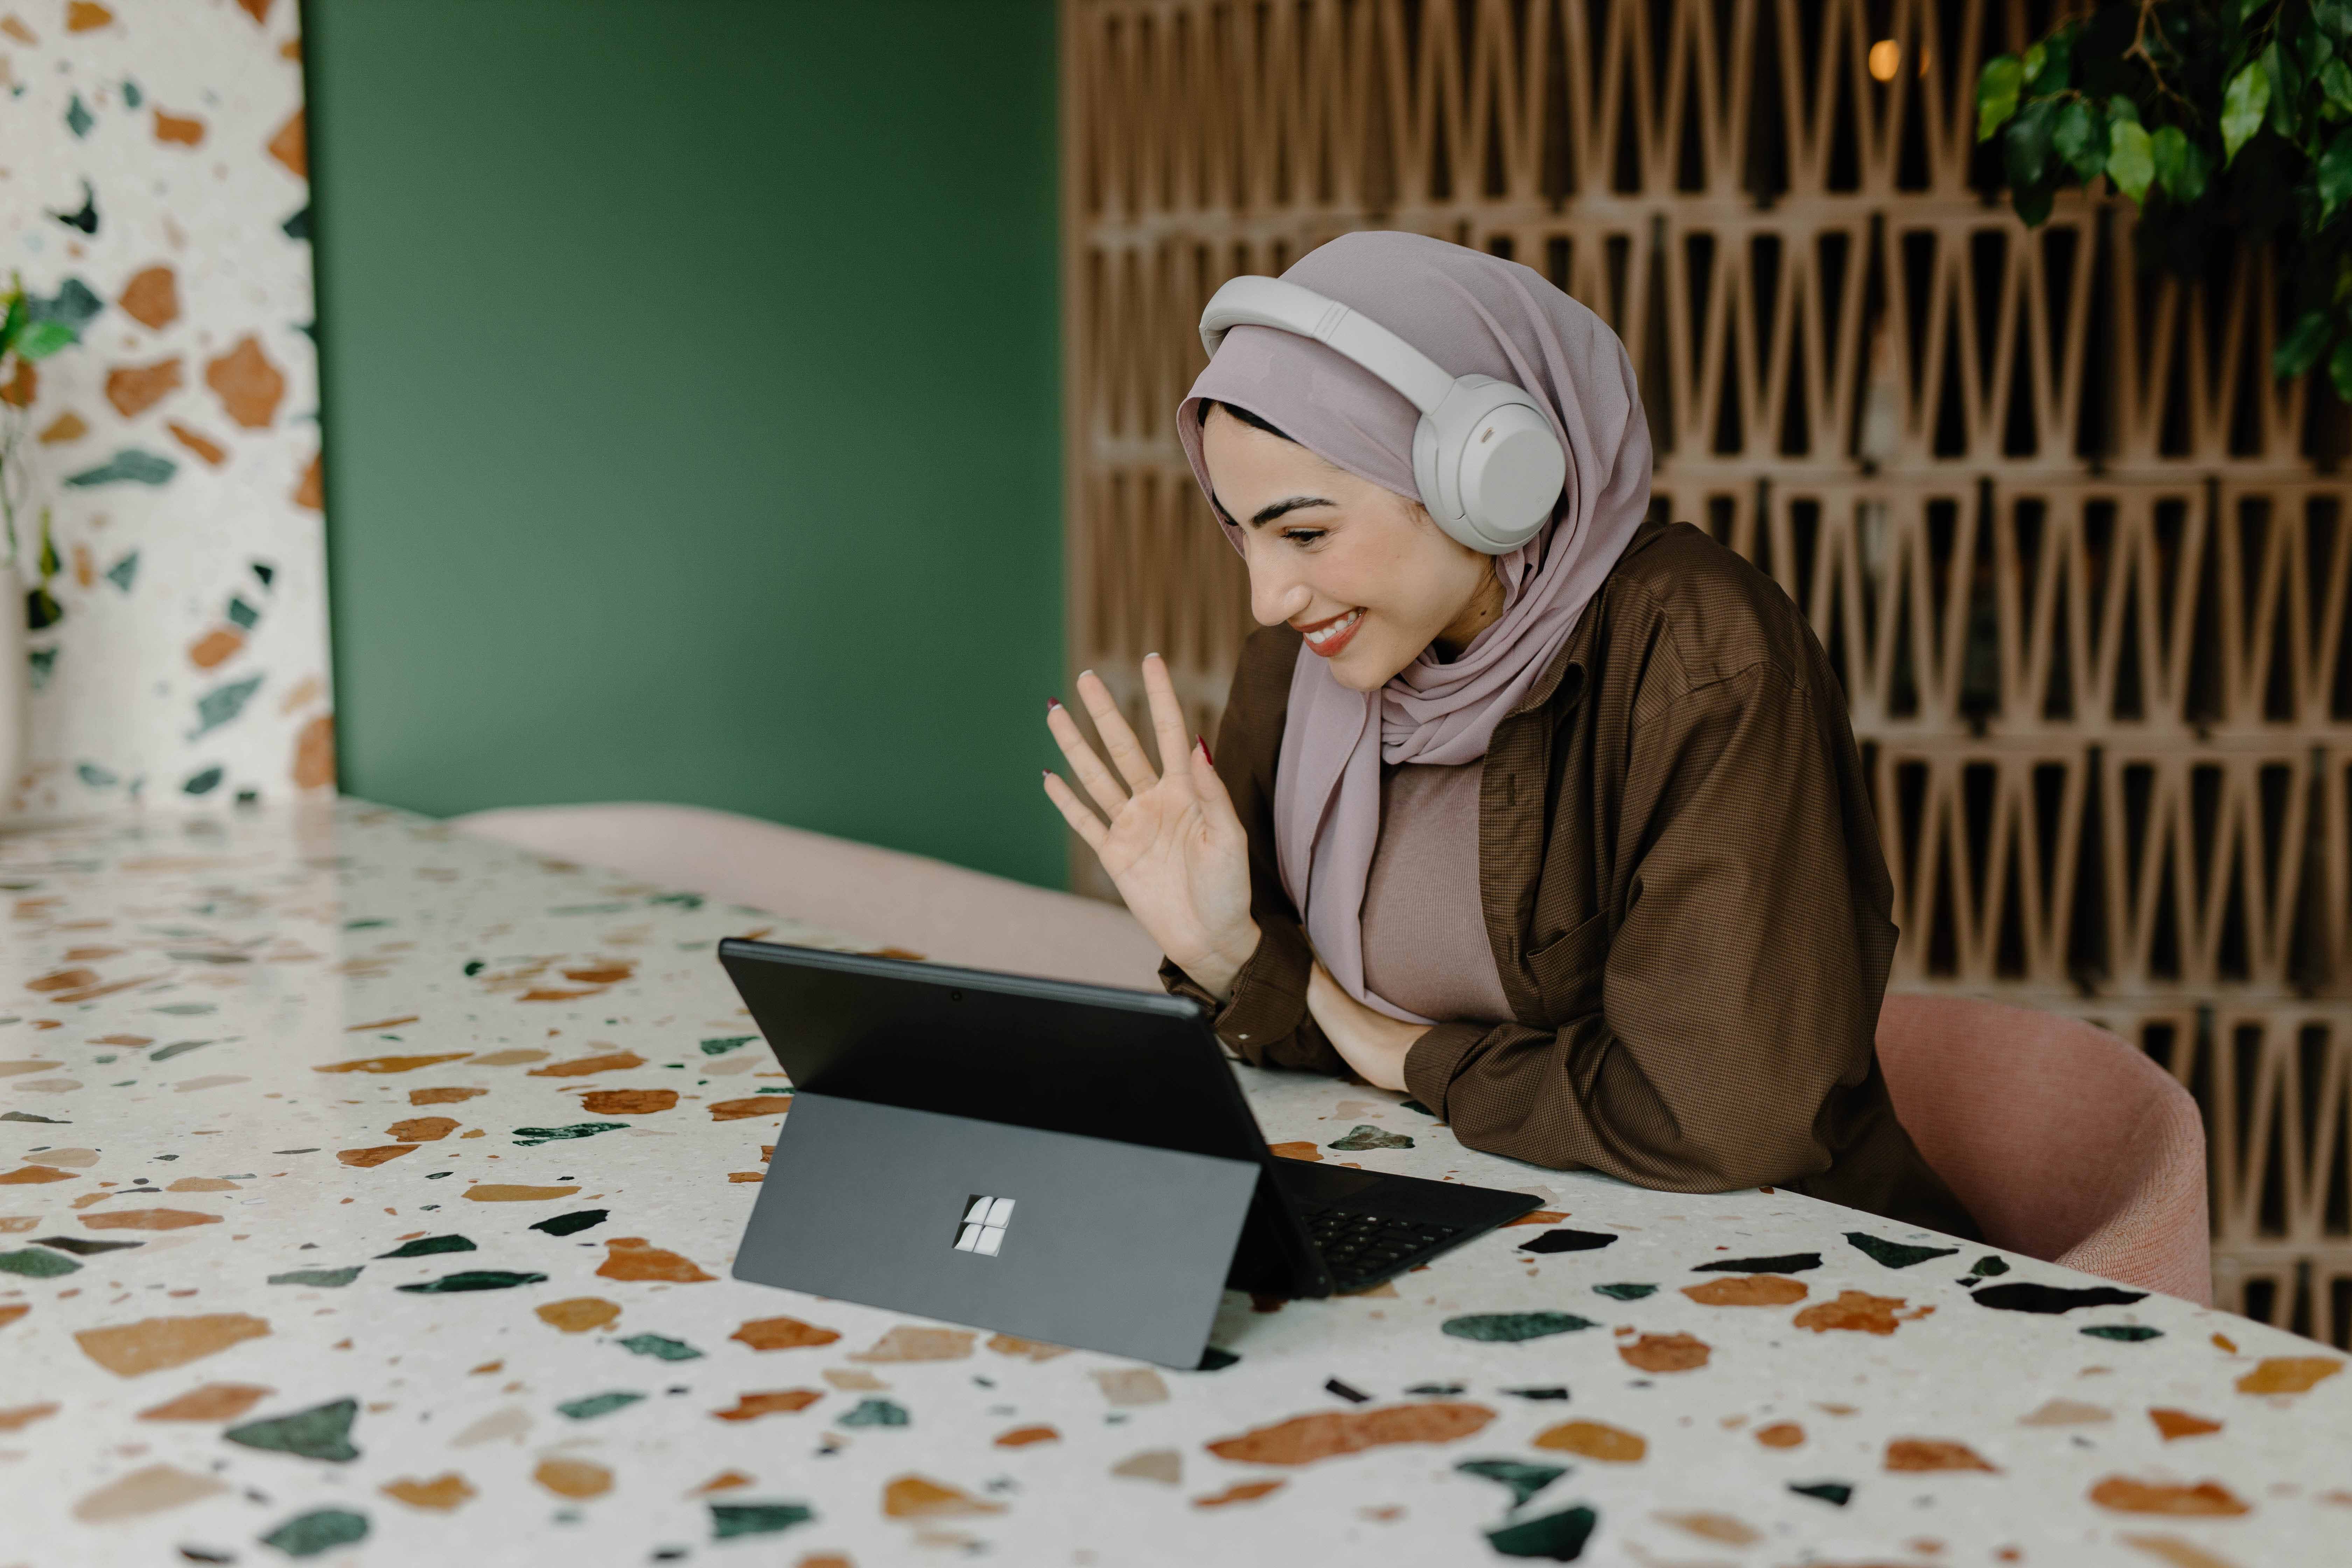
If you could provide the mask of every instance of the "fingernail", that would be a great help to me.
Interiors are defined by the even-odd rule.
[[[1147,653],[1144,657],[1148,659],[1158,659],[1162,657],[1157,651]]]
[[[1203,736],[1196,734],[1196,742],[1204,757],[1213,765],[1213,756]]]
[[[1048,713],[1061,707],[1057,700],[1049,697],[1047,703]]]

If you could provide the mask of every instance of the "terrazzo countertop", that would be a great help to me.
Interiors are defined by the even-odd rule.
[[[2352,1561],[2352,1384],[2337,1354],[2274,1329],[1784,1193],[1668,1195],[1466,1152],[1411,1101],[1323,1079],[1241,1071],[1267,1135],[1285,1153],[1534,1192],[1544,1211],[1365,1296],[1282,1303],[1229,1294],[1215,1328],[1218,1370],[1181,1373],[734,1281],[726,1271],[791,1095],[712,956],[722,934],[824,940],[753,911],[526,856],[396,812],[346,802],[333,808],[20,830],[0,837],[0,1564],[740,1562],[823,1568],[985,1558],[1014,1564],[1546,1562],[1677,1565],[2095,1563],[2248,1568]]]

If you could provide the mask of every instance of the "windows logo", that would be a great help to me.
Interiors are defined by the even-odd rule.
[[[978,1194],[968,1197],[954,1249],[992,1257],[999,1253],[1014,1208],[1015,1199]]]

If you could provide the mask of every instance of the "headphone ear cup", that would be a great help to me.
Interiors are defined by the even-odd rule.
[[[1514,549],[1534,536],[1552,514],[1567,479],[1565,456],[1549,421],[1535,407],[1515,400],[1491,409],[1465,437],[1456,475],[1465,524],[1485,542],[1473,547],[1498,553]]]

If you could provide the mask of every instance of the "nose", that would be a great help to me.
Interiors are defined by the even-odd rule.
[[[1265,549],[1255,539],[1245,559],[1250,580],[1252,614],[1260,626],[1280,625],[1301,614],[1313,601],[1313,589],[1301,579],[1297,563],[1285,559],[1285,552]]]

